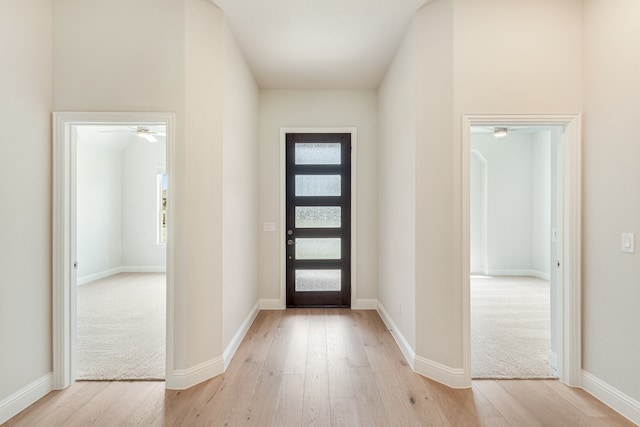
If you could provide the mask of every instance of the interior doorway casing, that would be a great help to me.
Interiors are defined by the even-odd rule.
[[[53,197],[52,276],[53,370],[53,389],[62,389],[68,387],[75,379],[75,330],[76,322],[75,313],[76,295],[75,240],[75,189],[76,139],[75,130],[77,125],[163,125],[166,129],[166,158],[167,188],[168,194],[174,195],[174,166],[175,115],[171,113],[145,113],[53,112]],[[174,229],[171,225],[173,214],[174,196],[167,199],[167,226],[168,233],[166,247],[166,366],[165,373],[166,383],[170,385],[173,366],[174,268],[174,255],[173,251]]]
[[[462,198],[461,203],[462,213],[461,217],[462,287],[463,366],[467,384],[471,385],[471,338],[470,293],[470,174],[471,152],[471,126],[564,126],[564,132],[560,140],[558,182],[559,217],[558,274],[561,289],[559,302],[558,375],[561,381],[571,386],[581,386],[582,369],[581,362],[581,118],[579,114],[552,115],[520,115],[464,114],[462,118],[461,174]]]

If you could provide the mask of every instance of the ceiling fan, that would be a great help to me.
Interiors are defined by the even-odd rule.
[[[148,127],[140,126],[132,127],[129,129],[105,130],[100,132],[128,132],[135,133],[139,137],[144,139],[151,143],[159,141],[153,135],[163,136],[167,136],[165,132],[159,132],[150,130]]]
[[[503,126],[473,126],[471,130],[472,133],[493,133],[496,138],[502,138],[506,136],[511,133],[534,133],[551,129],[547,126]]]

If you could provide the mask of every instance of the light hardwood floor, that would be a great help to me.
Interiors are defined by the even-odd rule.
[[[412,372],[376,311],[357,311],[334,309],[261,311],[225,374],[184,391],[165,391],[163,382],[78,382],[66,390],[53,392],[7,422],[6,426],[127,426],[139,425],[162,426],[298,426],[302,425],[339,426],[628,426],[634,425],[582,390],[572,389],[556,381],[474,381],[472,389],[456,390],[426,379]]]

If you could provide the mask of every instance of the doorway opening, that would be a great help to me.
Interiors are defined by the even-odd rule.
[[[461,276],[462,292],[463,366],[467,383],[471,385],[472,371],[471,354],[472,350],[471,321],[471,202],[471,163],[476,160],[472,159],[472,127],[498,128],[543,126],[548,127],[560,126],[562,130],[558,144],[557,155],[557,236],[555,268],[557,280],[557,302],[554,309],[557,320],[557,337],[552,340],[556,343],[557,365],[556,373],[559,379],[568,385],[577,386],[581,385],[581,295],[580,291],[581,265],[580,261],[581,239],[581,153],[580,116],[576,114],[542,115],[516,115],[464,114],[462,119],[460,155],[461,217],[461,240],[460,244],[462,261]],[[491,266],[492,261],[489,255],[486,259],[474,260],[474,269],[479,265],[486,270]],[[483,224],[482,219],[474,221]],[[474,171],[477,179],[478,171]]]
[[[55,389],[65,388],[78,379],[114,379],[118,380],[169,379],[173,365],[173,270],[172,229],[173,149],[174,115],[170,113],[81,113],[54,113],[53,252],[53,384]],[[86,373],[86,362],[89,358],[99,366]],[[119,359],[124,362],[106,368],[103,363]],[[133,359],[139,365],[150,364],[136,372],[140,368],[129,364]],[[120,353],[115,345],[128,350],[128,355]],[[153,356],[145,358],[149,348],[153,348]],[[107,357],[95,358],[96,353],[107,353]]]
[[[75,197],[77,281],[76,294],[76,380],[165,380],[166,297],[167,187],[166,162],[166,125],[139,125],[134,126],[112,125],[77,125],[71,129],[75,139]]]
[[[558,280],[557,273],[558,249],[557,170],[559,141],[563,131],[562,126],[508,126],[500,124],[493,127],[475,126],[471,128],[470,179],[470,227],[471,371],[473,379],[534,379],[557,378]]]

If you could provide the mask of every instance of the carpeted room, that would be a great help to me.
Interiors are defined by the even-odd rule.
[[[77,127],[77,256],[76,325],[77,329],[76,354],[76,379],[81,380],[165,380],[166,293],[166,200],[167,194],[165,132],[161,126],[96,126],[86,125]]]
[[[558,282],[554,261],[557,257],[557,233],[559,213],[557,207],[557,151],[561,130],[555,127],[531,126],[498,127],[472,127],[471,140],[471,216],[471,300],[472,374],[473,378],[526,379],[557,378],[555,353],[557,333],[553,329],[558,327],[556,310]]]

